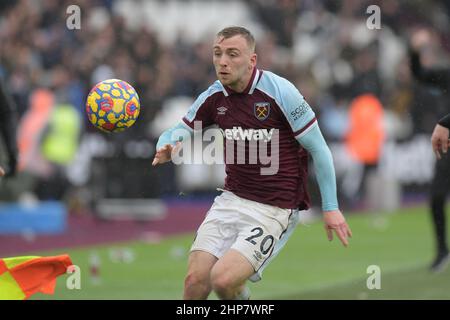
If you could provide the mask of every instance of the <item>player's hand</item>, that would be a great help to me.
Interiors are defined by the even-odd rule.
[[[0,177],[3,177],[5,174],[5,172],[3,168],[1,166],[0,169]]]
[[[323,216],[324,214],[324,226],[327,233],[328,238],[329,242],[333,240],[333,229],[336,234],[344,246],[347,247],[348,245],[348,237],[352,238],[352,233],[345,219],[340,210],[335,210],[333,211],[324,211]]]
[[[449,139],[449,129],[437,124],[434,129],[431,139],[432,147],[435,154],[438,159],[441,159],[441,156],[440,151],[441,151],[445,154],[447,153],[450,142]]]
[[[176,153],[181,147],[181,142],[177,142],[175,146],[168,144],[165,145],[156,152],[152,165],[155,166],[158,164],[162,164],[167,162],[171,160],[172,158],[172,154]]]

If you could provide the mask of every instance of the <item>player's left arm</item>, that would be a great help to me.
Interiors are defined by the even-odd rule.
[[[348,246],[348,237],[352,236],[351,231],[344,217],[339,209],[337,198],[336,181],[332,155],[325,141],[316,120],[306,133],[297,137],[297,141],[312,155],[315,172],[321,195],[322,203],[322,207],[324,218],[324,225],[329,240],[333,240],[333,234],[333,229],[344,246]]]
[[[326,232],[330,241],[333,239],[333,229],[345,247],[348,245],[348,237],[351,237],[352,233],[344,217],[339,209],[337,198],[335,173],[332,156],[319,128],[314,112],[294,85],[286,80],[279,80],[278,87],[281,88],[278,95],[280,105],[292,130],[297,141],[311,154],[314,164],[315,172],[321,195],[324,220]]]

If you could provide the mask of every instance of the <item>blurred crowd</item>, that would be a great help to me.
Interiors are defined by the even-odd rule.
[[[388,138],[396,140],[408,139],[414,134],[431,132],[435,122],[448,108],[441,96],[446,93],[419,85],[412,79],[409,66],[408,48],[411,36],[419,29],[428,29],[432,35],[432,44],[422,52],[422,64],[430,67],[447,63],[450,49],[450,5],[448,1],[400,0],[381,1],[367,0],[252,0],[244,2],[252,14],[253,22],[259,24],[263,32],[257,38],[258,67],[280,74],[295,84],[318,115],[322,130],[329,141],[342,141],[348,129],[348,110],[352,100],[360,94],[371,93],[378,97],[388,117],[387,132]],[[24,116],[29,108],[31,95],[39,88],[51,89],[57,103],[72,105],[77,110],[82,120],[81,135],[97,132],[87,121],[84,112],[85,99],[90,89],[95,83],[108,78],[118,78],[133,84],[139,94],[142,106],[141,115],[133,130],[108,139],[127,139],[127,135],[152,141],[158,138],[151,129],[152,122],[164,106],[164,102],[173,97],[186,96],[194,98],[216,80],[211,59],[211,39],[192,43],[180,32],[173,42],[164,41],[165,33],[157,32],[146,24],[134,29],[127,27],[127,21],[114,6],[121,0],[39,0],[17,0],[5,9],[0,17],[0,77],[4,79],[8,89],[15,101],[20,118]],[[69,30],[66,26],[66,7],[75,3],[82,9],[81,30]],[[366,10],[370,5],[378,5],[381,10],[381,29],[370,30],[366,23],[370,15]],[[143,6],[145,2],[135,1],[135,6]]]

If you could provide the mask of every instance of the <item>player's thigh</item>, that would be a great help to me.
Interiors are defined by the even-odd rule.
[[[215,198],[215,200],[212,206],[204,220],[197,231],[196,237],[191,247],[191,251],[199,250],[211,253],[213,255],[218,258],[222,257],[231,246],[235,239],[237,233],[234,231],[235,217],[235,212],[229,208],[230,201],[226,197],[226,195],[222,195]]]
[[[214,266],[211,271],[211,279],[213,283],[224,283],[230,286],[235,287],[243,283],[255,272],[253,267],[246,257],[245,257],[238,251],[233,249],[229,249],[217,262]]]
[[[210,277],[211,270],[218,260],[215,256],[208,252],[197,250],[190,252],[188,260],[188,265],[187,278],[191,278],[191,280],[195,282],[202,281],[209,281]]]
[[[239,234],[232,248],[240,252],[249,262],[253,267],[255,273],[264,265],[268,263],[269,259],[272,255],[282,235],[285,233],[290,221],[292,210],[272,208],[268,208],[268,214],[264,214],[259,210],[255,210],[253,215],[244,215],[240,223]]]
[[[192,251],[189,255],[188,262],[188,271],[192,271],[207,272],[209,273],[212,268],[217,261],[219,259],[213,255],[211,253],[199,250],[194,250],[196,251]]]

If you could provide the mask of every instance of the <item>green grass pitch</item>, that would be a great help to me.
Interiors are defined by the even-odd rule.
[[[439,274],[430,274],[427,269],[434,254],[434,247],[430,215],[425,207],[402,209],[395,213],[367,213],[346,215],[353,233],[349,248],[344,248],[336,237],[332,242],[328,241],[321,221],[313,222],[309,224],[300,224],[282,252],[265,271],[263,280],[256,284],[250,283],[253,299],[450,299],[450,268]],[[59,276],[54,296],[38,294],[31,299],[181,299],[184,278],[187,262],[187,252],[193,239],[193,233],[169,238],[157,243],[131,242],[92,247],[33,253],[39,255],[70,254],[73,262],[81,268],[81,290],[70,290],[66,288],[67,275]],[[381,289],[368,289],[366,283],[368,277],[367,268],[371,265],[378,265],[381,270]],[[135,259],[131,262],[113,262],[110,258],[110,251],[115,248],[127,248],[133,252]],[[92,283],[88,265],[89,257],[95,251],[100,258],[100,283]],[[217,299],[213,293],[209,299]]]

